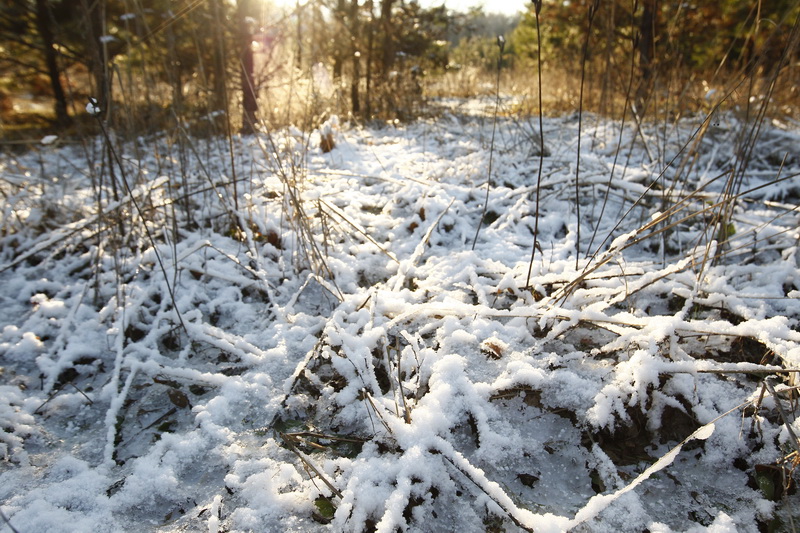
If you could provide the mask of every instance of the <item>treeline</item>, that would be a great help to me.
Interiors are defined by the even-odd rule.
[[[568,2],[534,0],[506,41],[503,65],[520,70],[534,71],[540,58],[546,72],[558,71],[569,79],[578,80],[582,69],[595,93],[599,112],[607,114],[615,98],[628,92],[642,114],[656,105],[652,97],[687,99],[691,93],[706,94],[714,88],[728,87],[731,92],[745,95],[770,93],[796,105],[800,70],[798,66],[800,3],[795,0],[773,0],[769,1],[733,0],[683,2],[660,0],[572,0]],[[488,37],[472,42],[473,48],[489,50],[495,38]],[[491,57],[486,66],[493,69],[495,54],[483,54]],[[749,87],[740,85],[744,79],[753,84]]]
[[[407,100],[420,92],[419,78],[425,68],[447,65],[447,37],[453,19],[442,6],[425,10],[418,3],[399,0],[322,0],[298,3],[293,10],[280,9],[265,0],[6,0],[0,9],[0,68],[7,74],[2,81],[5,93],[38,91],[53,96],[55,122],[65,126],[82,111],[88,96],[96,98],[107,119],[115,120],[114,107],[137,111],[130,120],[160,124],[170,117],[236,115],[237,127],[248,133],[259,119],[259,104],[268,99],[268,90],[299,77],[331,78],[340,104],[356,115],[407,114],[414,112]]]
[[[691,83],[706,89],[739,76],[769,81],[789,70],[781,90],[796,96],[799,3],[795,0],[695,2],[669,2],[661,0],[611,0],[533,1],[521,17],[490,16],[477,9],[466,13],[450,13],[444,6],[425,8],[412,0],[309,0],[283,11],[266,0],[5,0],[0,8],[0,94],[38,93],[52,97],[54,122],[64,127],[81,114],[89,96],[96,98],[107,120],[122,120],[134,131],[163,127],[165,121],[209,116],[208,124],[231,131],[231,117],[235,128],[248,133],[259,120],[277,118],[269,95],[281,89],[291,92],[304,83],[312,96],[324,95],[338,111],[363,117],[412,118],[418,112],[423,92],[423,76],[469,66],[492,70],[498,66],[497,34],[505,33],[507,44],[498,64],[519,71],[533,71],[540,59],[546,71],[587,71],[601,106],[628,90],[641,110],[648,105],[651,94],[670,85],[672,91]]]

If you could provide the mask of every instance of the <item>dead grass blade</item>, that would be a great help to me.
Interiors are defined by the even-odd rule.
[[[523,530],[531,533],[535,531],[533,527],[525,524],[525,520],[521,516],[524,512],[518,508],[507,494],[495,483],[490,481],[485,475],[482,470],[472,465],[463,455],[456,451],[450,443],[441,438],[437,437],[435,451],[441,454],[445,461],[464,476],[500,508],[515,525]]]
[[[800,442],[792,427],[791,421],[782,407],[780,399],[771,383],[766,378],[763,382],[769,392],[775,400],[775,404],[782,420],[791,438],[792,444],[796,451],[800,454]]]
[[[300,459],[306,469],[314,472],[318,477],[331,491],[335,495],[341,499],[343,499],[343,495],[332,483],[313,463],[310,459],[297,448],[296,443],[296,437],[289,434],[278,432],[278,435],[283,443]]]
[[[646,469],[627,485],[611,494],[599,494],[591,498],[583,508],[577,512],[575,516],[568,524],[567,530],[571,530],[596,516],[624,494],[633,490],[639,485],[648,479],[654,474],[668,467],[678,455],[684,445],[693,440],[705,440],[713,434],[716,422],[732,413],[751,404],[756,400],[748,400],[718,416],[708,423],[700,427]]]
[[[434,230],[447,212],[454,202],[456,198],[452,198],[448,204],[434,221],[430,224],[421,240],[417,245],[411,257],[400,263],[399,270],[394,279],[394,283],[391,290],[396,292],[401,289],[405,281],[407,273],[418,263],[425,251],[425,246],[429,241]]]
[[[343,211],[336,206],[320,199],[320,206],[324,206],[325,210],[335,215],[349,225],[365,238],[369,242],[378,248],[383,253],[393,261],[399,264],[399,261],[394,253],[387,250],[373,238],[368,233],[366,229],[346,215]]]

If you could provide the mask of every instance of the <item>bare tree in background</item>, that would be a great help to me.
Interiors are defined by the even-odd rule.
[[[359,49],[359,34],[360,30],[359,15],[359,4],[358,0],[352,0],[350,7],[350,23],[351,55],[353,63],[353,70],[351,78],[351,106],[353,114],[359,114],[361,111],[359,92],[359,86],[361,74],[361,53]]]
[[[638,53],[639,59],[640,79],[635,101],[638,113],[643,114],[646,101],[649,95],[653,80],[655,67],[654,62],[656,28],[657,20],[658,0],[643,0],[643,12],[640,20],[639,31],[640,36]]]
[[[252,43],[253,39],[254,17],[253,0],[238,0],[237,7],[238,39],[241,83],[242,87],[242,124],[241,133],[250,134],[255,131],[256,117],[258,107],[254,75],[254,57]]]
[[[396,0],[381,0],[381,11],[380,20],[383,33],[382,54],[382,69],[381,73],[384,82],[388,78],[388,74],[391,70],[393,66],[395,57],[394,42],[394,28],[392,22],[392,10]]]
[[[46,0],[36,0],[35,6],[36,10],[35,15],[37,29],[43,45],[43,54],[55,101],[54,108],[56,116],[56,121],[58,125],[63,126],[68,125],[71,121],[67,111],[67,102],[65,93],[60,78],[60,70],[58,65],[53,32],[50,25],[51,17]]]
[[[109,62],[107,42],[105,33],[106,23],[106,0],[80,0],[80,4],[84,18],[84,23],[86,32],[85,39],[89,68],[95,83],[96,98],[104,114],[108,112],[108,106],[111,101],[111,85],[109,71]]]

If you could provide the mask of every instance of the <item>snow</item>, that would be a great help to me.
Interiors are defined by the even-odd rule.
[[[115,199],[91,180],[104,140],[98,138],[79,149],[63,139],[44,137],[37,152],[1,156],[0,269],[0,509],[18,531],[487,531],[757,531],[777,516],[786,522],[796,495],[772,501],[758,486],[793,450],[779,407],[793,416],[788,396],[800,364],[798,237],[798,125],[782,122],[765,123],[734,213],[735,235],[719,244],[707,223],[727,184],[715,179],[736,157],[734,133],[745,128],[735,114],[716,116],[714,129],[698,144],[697,163],[683,175],[664,170],[705,118],[687,117],[668,130],[644,122],[641,136],[627,126],[622,136],[627,168],[616,168],[606,206],[600,215],[620,131],[616,121],[584,116],[581,169],[581,254],[576,258],[578,224],[574,208],[576,117],[546,118],[538,242],[532,265],[538,157],[525,119],[499,120],[486,216],[474,251],[471,246],[485,197],[492,122],[482,114],[446,112],[440,119],[359,127],[331,117],[312,134],[293,128],[234,139],[238,202],[234,202],[227,140],[190,138],[192,158],[182,160],[174,140],[158,135],[119,147],[136,203],[148,217],[143,222],[129,195]],[[448,109],[479,110],[489,103],[447,101]],[[781,399],[764,392],[760,380],[771,375]],[[333,150],[322,152],[320,138],[335,138]],[[318,89],[325,91],[327,72],[316,72]]]
[[[99,115],[102,111],[98,104],[97,100],[93,98],[90,98],[86,106],[86,110],[89,115],[95,116]]]

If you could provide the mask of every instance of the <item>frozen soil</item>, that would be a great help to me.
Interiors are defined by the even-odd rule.
[[[111,174],[103,138],[81,144],[53,143],[0,159],[0,287],[0,509],[5,517],[0,531],[398,531],[761,531],[788,528],[792,521],[797,441],[795,370],[800,368],[798,217],[800,132],[797,124],[765,123],[756,136],[734,115],[717,117],[707,129],[701,116],[638,128],[584,116],[577,202],[576,187],[577,117],[545,119],[543,157],[535,120],[500,118],[493,146],[491,118],[453,114],[404,126],[358,127],[330,121],[321,128],[336,141],[330,152],[320,150],[320,132],[279,131],[235,139],[232,155],[226,139],[195,139],[176,132],[114,145]],[[493,171],[484,215],[490,152]]]

